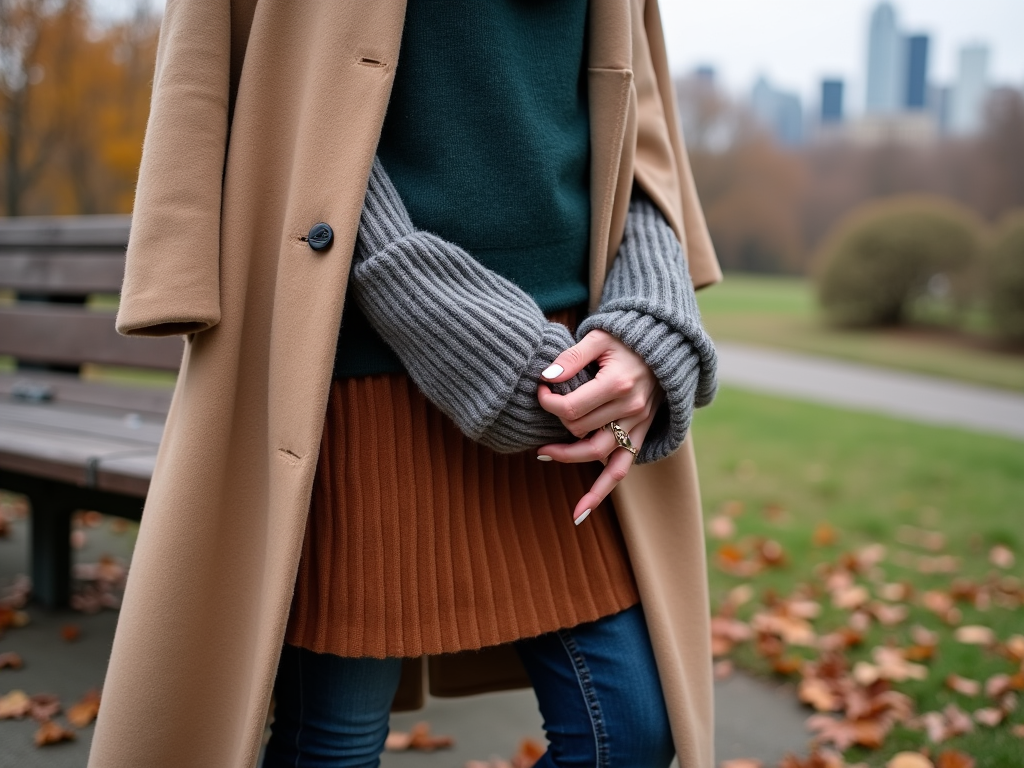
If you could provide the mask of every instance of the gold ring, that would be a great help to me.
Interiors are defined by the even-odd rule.
[[[611,421],[604,427],[611,431],[619,447],[624,449],[631,453],[635,460],[638,452],[632,443],[628,433],[615,421]]]

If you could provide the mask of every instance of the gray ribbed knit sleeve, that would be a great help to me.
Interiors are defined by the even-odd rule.
[[[682,444],[690,425],[694,408],[705,406],[713,400],[717,387],[717,359],[714,345],[702,326],[696,298],[681,245],[661,213],[643,193],[634,193],[627,217],[623,241],[606,279],[599,309],[582,322],[576,333],[580,340],[591,330],[599,328],[615,336],[641,356],[657,377],[666,397],[639,452],[637,463],[651,462],[668,456]]]
[[[536,396],[540,373],[562,352],[576,342],[566,327],[548,321],[535,301],[513,283],[481,265],[461,248],[430,233],[417,230],[379,160],[374,160],[363,209],[351,277],[355,298],[372,325],[393,349],[421,391],[470,438],[500,452],[517,452],[573,438],[556,417],[541,408]],[[564,395],[591,378],[585,371],[568,382],[552,387]]]

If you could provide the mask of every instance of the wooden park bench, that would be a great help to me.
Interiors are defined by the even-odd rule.
[[[90,375],[99,366],[176,372],[182,355],[181,338],[131,340],[115,333],[113,308],[95,307],[89,296],[119,293],[130,221],[128,216],[0,218],[0,355],[17,364],[0,369],[0,489],[27,495],[31,505],[31,574],[34,598],[49,606],[64,606],[69,600],[71,576],[71,520],[75,510],[93,510],[139,521],[171,397],[170,387],[105,383]]]

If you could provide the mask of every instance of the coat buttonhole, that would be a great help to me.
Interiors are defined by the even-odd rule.
[[[374,67],[385,67],[386,65],[382,61],[375,59],[367,57],[362,57],[358,59],[358,64],[365,66]]]
[[[297,464],[302,461],[302,457],[289,449],[283,448],[279,448],[278,453],[284,460],[291,464]]]

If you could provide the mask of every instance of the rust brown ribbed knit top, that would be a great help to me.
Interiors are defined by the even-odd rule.
[[[610,502],[603,503],[578,527],[573,524],[572,508],[601,471],[601,465],[539,462],[534,453],[498,454],[469,440],[419,392],[405,373],[390,373],[332,381],[308,522],[286,641],[311,650],[344,656],[413,657],[481,648],[592,621],[637,604],[639,597],[620,530]],[[551,316],[574,327],[574,312]]]

